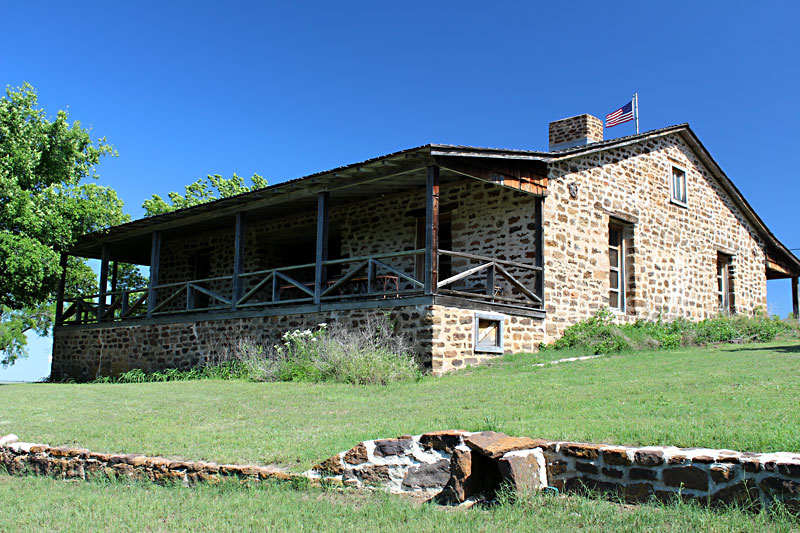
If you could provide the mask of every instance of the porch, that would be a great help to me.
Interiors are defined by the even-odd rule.
[[[438,304],[544,318],[544,286],[542,212],[546,181],[533,160],[499,165],[477,154],[469,157],[450,148],[422,147],[175,213],[145,219],[112,229],[107,235],[90,236],[68,253],[100,259],[100,293],[76,298],[63,298],[63,275],[56,315],[57,327],[91,327],[203,319],[300,313],[341,309],[376,308]],[[149,266],[149,284],[145,287],[117,289],[116,263],[120,261]],[[187,239],[211,233],[220,235],[204,257],[195,254],[191,268],[175,266],[189,263]],[[522,221],[507,227],[507,234],[476,241],[471,235],[482,235],[473,227],[487,225],[497,234],[503,218]],[[480,199],[502,190],[514,200],[499,196],[489,216]]]

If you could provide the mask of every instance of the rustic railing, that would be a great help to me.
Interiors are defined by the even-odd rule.
[[[238,277],[242,288],[239,295],[234,294],[233,275],[159,284],[154,287],[110,292],[66,300],[67,305],[58,324],[82,324],[94,322],[117,321],[143,317],[206,311],[246,309],[281,305],[311,303],[315,301],[316,279],[306,280],[316,263],[309,263],[241,273]],[[439,250],[440,274],[445,261],[449,261],[448,277],[438,280],[434,293],[537,309],[542,309],[542,298],[535,290],[537,277],[542,275],[542,268],[524,263],[447,250]],[[405,251],[323,261],[322,266],[329,271],[342,268],[343,274],[320,281],[319,302],[396,298],[422,294],[425,287],[425,275],[421,267],[425,249]],[[205,304],[199,305],[199,295],[204,295]],[[155,295],[155,302],[148,302],[149,295]]]
[[[104,321],[123,320],[145,315],[147,306],[148,288],[111,291],[104,294],[96,294],[75,298],[65,299],[66,307],[61,315],[59,323],[63,324],[74,323],[80,324],[92,322]]]
[[[482,256],[468,253],[445,250],[439,250],[441,267],[441,256],[461,259],[468,268],[437,282],[438,293],[484,300],[493,303],[500,303],[514,305],[523,305],[535,308],[541,309],[543,304],[542,296],[535,293],[536,277],[544,274],[541,267],[518,262]],[[509,270],[519,270],[525,273],[530,273],[530,286],[525,284],[520,275],[514,276]],[[506,281],[512,293],[505,295],[503,286],[497,284],[499,278]],[[465,283],[461,287],[454,285],[459,282]],[[470,263],[479,263],[474,266]]]

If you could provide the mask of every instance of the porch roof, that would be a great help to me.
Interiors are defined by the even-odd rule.
[[[428,165],[440,165],[440,182],[444,184],[471,178],[537,195],[545,195],[547,183],[545,153],[516,150],[430,144],[404,150],[280,183],[268,187],[159,215],[140,219],[83,236],[68,252],[82,257],[101,258],[103,245],[107,245],[116,260],[149,265],[151,232],[162,231],[172,236],[183,235],[234,224],[236,212],[247,212],[261,220],[275,218],[316,209],[318,192],[329,192],[332,205],[345,204],[405,191],[424,190]]]

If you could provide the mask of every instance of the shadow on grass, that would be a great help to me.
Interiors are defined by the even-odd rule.
[[[789,354],[800,355],[800,343],[794,342],[795,343],[775,346],[776,345],[768,346],[764,346],[755,344],[741,345],[734,348],[729,348],[725,351],[740,352],[772,352]]]

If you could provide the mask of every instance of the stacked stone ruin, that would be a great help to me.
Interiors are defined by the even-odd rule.
[[[800,512],[800,454],[738,452],[733,450],[660,446],[639,447],[551,441],[487,432],[470,433],[462,430],[450,430],[396,438],[362,442],[352,449],[327,459],[308,473],[313,477],[326,477],[361,487],[371,485],[380,486],[396,492],[422,492],[442,503],[456,504],[483,499],[491,499],[504,482],[515,490],[538,490],[546,488],[561,492],[583,492],[602,493],[633,503],[651,500],[669,501],[677,497],[710,505],[734,504],[748,508],[768,507],[775,501],[782,501],[791,512]]]
[[[445,430],[410,436],[365,441],[322,462],[304,474],[286,473],[274,467],[247,465],[222,465],[199,461],[187,461],[133,454],[104,454],[81,448],[58,447],[22,442],[14,435],[0,436],[0,468],[12,475],[36,474],[65,479],[117,478],[189,485],[220,482],[224,479],[259,481],[269,480],[290,481],[299,479],[363,489],[381,489],[396,493],[418,494],[441,504],[456,505],[492,500],[503,485],[515,491],[587,492],[607,495],[633,504],[651,500],[668,501],[679,498],[713,506],[733,504],[752,510],[769,507],[778,500],[791,512],[800,514],[800,454],[783,452],[769,453],[738,452],[733,450],[660,446],[637,447],[554,441],[512,436],[490,431],[472,433],[461,430]]]

